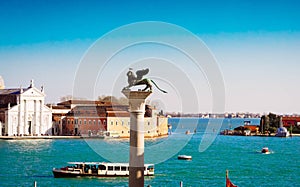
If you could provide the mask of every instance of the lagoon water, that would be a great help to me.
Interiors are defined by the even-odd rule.
[[[145,186],[179,186],[180,181],[183,181],[183,186],[225,186],[225,170],[229,169],[229,176],[232,182],[239,186],[300,186],[300,137],[285,138],[265,137],[223,136],[219,135],[215,136],[214,132],[227,128],[233,128],[242,124],[244,119],[225,119],[225,121],[190,118],[183,119],[173,118],[168,122],[173,125],[172,134],[166,138],[145,140],[145,162],[155,163],[155,177],[145,177]],[[124,162],[128,161],[128,139],[123,140],[83,139],[71,140],[66,139],[62,140],[0,140],[0,186],[32,186],[35,180],[39,186],[128,186],[128,178],[76,178],[70,179],[54,178],[52,174],[52,168],[66,166],[68,161],[103,161]],[[177,154],[187,154],[193,157],[192,161],[177,160]],[[261,148],[266,146],[271,150],[272,154],[265,155],[260,153]],[[213,132],[205,128],[209,122],[214,127]],[[196,133],[187,135],[183,132],[187,130],[194,131],[196,125]],[[252,124],[259,124],[259,119],[250,119]],[[221,126],[219,130],[217,124],[221,121]]]

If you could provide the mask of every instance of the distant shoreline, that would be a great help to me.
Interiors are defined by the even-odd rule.
[[[48,140],[57,139],[106,139],[108,138],[98,137],[91,137],[73,136],[25,136],[21,137],[13,136],[0,136],[0,140],[35,140],[50,139]],[[252,137],[255,136],[264,137],[277,137],[274,135],[252,135],[248,137]],[[151,139],[164,138],[168,136],[166,135],[167,136],[151,137],[153,138],[147,137],[144,138],[146,139]],[[293,135],[286,138],[294,137],[292,136],[300,137],[300,134],[291,134]],[[223,136],[245,136],[243,135],[231,135],[227,134],[229,135],[220,135]],[[114,138],[112,139],[118,140],[129,139],[127,138]]]
[[[244,135],[232,134],[225,134],[227,135],[223,134],[221,134],[219,135],[226,136],[239,136],[252,137],[256,136],[261,137],[277,137],[277,136],[274,135],[276,134],[267,135],[263,134],[259,134],[247,135],[248,136]],[[289,138],[295,136],[300,137],[300,134],[293,134],[287,137],[278,137],[279,138]]]
[[[129,137],[121,138],[111,138],[101,137],[97,137],[73,136],[0,136],[0,140],[32,140],[49,139],[113,139],[118,140],[129,139]],[[160,135],[162,136],[152,137],[145,137],[145,139],[155,139],[168,137],[168,135]]]

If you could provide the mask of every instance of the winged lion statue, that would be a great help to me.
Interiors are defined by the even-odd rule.
[[[152,82],[157,88],[157,89],[164,93],[168,93],[166,91],[158,87],[158,85],[152,80],[147,78],[143,78],[144,75],[148,74],[149,70],[148,68],[140,70],[137,70],[136,73],[134,73],[132,68],[129,68],[129,71],[127,72],[128,82],[128,86],[124,87],[123,90],[128,89],[129,89],[134,86],[141,85],[145,85],[146,87],[141,91],[146,91],[148,88],[151,92],[152,90]]]

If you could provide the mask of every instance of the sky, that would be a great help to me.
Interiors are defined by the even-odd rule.
[[[77,81],[82,69],[87,68],[83,75],[88,78],[91,74],[86,70],[95,70],[96,76],[80,84],[80,86],[88,85],[91,80],[94,87],[87,93],[82,92],[80,97],[92,99],[100,95],[111,95],[122,96],[120,91],[126,84],[126,71],[132,66],[135,70],[150,67],[150,72],[149,76],[155,80],[160,87],[168,90],[169,94],[162,94],[155,88],[149,102],[154,104],[169,112],[212,112],[216,103],[224,104],[224,112],[245,112],[264,113],[273,112],[281,114],[287,114],[300,113],[300,75],[298,71],[300,67],[300,14],[298,1],[244,1],[240,0],[184,1],[167,0],[163,1],[148,1],[144,0],[136,1],[98,1],[30,0],[24,1],[18,0],[0,1],[0,74],[4,80],[6,88],[27,87],[33,78],[37,87],[45,86],[46,102],[51,103],[58,103],[61,97],[74,94],[74,89],[79,83]],[[109,61],[105,62],[101,61],[105,51],[112,50],[125,40],[136,41],[147,39],[151,33],[162,40],[167,38],[171,41],[177,41],[185,46],[190,44],[190,36],[196,36],[202,41],[204,45],[191,45],[199,55],[204,54],[214,58],[217,68],[215,76],[221,75],[224,85],[224,99],[218,85],[214,85],[213,76],[206,74],[205,68],[199,71],[190,59],[181,51],[167,44],[149,43],[142,43],[138,45],[132,45],[115,53]],[[130,33],[125,33],[121,30],[129,25],[149,21],[165,23],[187,32],[160,33],[159,28],[141,28]],[[86,67],[82,66],[90,59],[105,65],[102,69],[96,69],[92,66]],[[91,54],[96,49],[94,56]]]

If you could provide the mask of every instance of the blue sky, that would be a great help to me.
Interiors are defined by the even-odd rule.
[[[168,22],[177,24],[197,34],[208,34],[250,32],[278,32],[285,31],[292,32],[299,31],[300,27],[299,22],[300,17],[299,13],[299,1],[241,1],[237,0],[221,1],[168,1],[118,1],[114,0],[110,1],[58,1],[60,0],[47,1],[27,0],[29,1],[14,0],[1,2],[1,33],[1,45],[13,45],[37,43],[48,41],[61,41],[79,39],[86,39],[97,38],[109,31],[122,25],[134,22],[151,20]]]
[[[124,25],[144,21],[159,21],[171,23],[187,29],[202,39],[216,58],[224,79],[226,94],[226,111],[293,113],[300,113],[299,85],[300,76],[297,71],[300,67],[300,18],[299,1],[197,1],[59,1],[29,1],[0,1],[0,75],[4,78],[6,87],[28,86],[30,79],[35,79],[36,86],[45,85],[48,102],[58,102],[61,96],[72,94],[72,84],[81,60],[91,45],[98,39],[112,30]],[[167,111],[178,111],[182,109],[164,97],[162,104]],[[211,103],[200,99],[200,112],[209,112]],[[100,85],[102,94],[109,94],[104,85]],[[209,92],[209,88],[204,86],[204,92]],[[162,100],[153,96],[152,100]],[[208,97],[209,93],[205,93],[203,97]],[[191,112],[196,112],[191,105]]]

